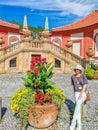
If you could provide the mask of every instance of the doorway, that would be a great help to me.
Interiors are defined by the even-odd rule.
[[[36,55],[31,55],[31,60],[35,60],[37,58],[42,56],[38,54],[36,54],[38,55],[34,54]]]

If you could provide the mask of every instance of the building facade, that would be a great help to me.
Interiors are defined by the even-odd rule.
[[[87,55],[89,51],[94,51],[92,55],[96,60],[98,57],[98,10],[96,10],[94,11],[90,14],[82,19],[81,19],[78,21],[73,23],[66,26],[59,27],[57,28],[53,28],[51,33],[50,34],[50,38],[51,42],[52,42],[57,45],[66,49],[68,48],[69,49],[70,47],[70,51],[71,51],[76,54],[84,58],[86,58],[89,56]],[[67,43],[70,41],[72,43]]]
[[[14,24],[6,22],[7,21],[0,20],[0,41],[2,40],[4,42],[0,42],[0,46],[1,45],[4,47],[5,46],[16,43],[17,42],[22,40],[24,36],[23,35],[23,30],[22,32],[19,28],[19,25]]]
[[[49,33],[48,24],[48,20],[46,17],[45,25],[45,29],[40,34],[38,38],[32,39],[32,34],[28,29],[26,15],[24,18],[23,29],[22,31],[20,30],[18,25],[13,24],[5,22],[0,20],[0,73],[25,72],[30,69],[30,61],[35,58],[41,56],[46,58],[48,62],[53,63],[51,64],[55,67],[54,68],[53,72],[72,73],[73,73],[73,69],[74,67],[77,63],[81,64],[85,69],[88,64],[89,64],[89,60],[84,59],[86,51],[88,51],[89,47],[93,46],[93,49],[96,49],[96,45],[98,37],[97,38],[98,28],[97,30],[98,25],[96,22],[96,24],[89,27],[88,26],[75,29],[71,27],[71,30],[65,30],[65,28],[70,28],[71,25],[54,29],[52,30],[51,34]],[[93,38],[94,39],[96,40],[94,42]],[[69,52],[68,48],[69,49],[71,50]],[[94,13],[97,12],[96,10]]]

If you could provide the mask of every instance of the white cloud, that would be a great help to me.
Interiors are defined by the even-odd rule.
[[[73,14],[78,16],[81,17],[79,16],[84,16],[88,14],[93,10],[97,8],[95,7],[98,7],[98,2],[97,2],[98,0],[79,0],[81,1],[77,0],[47,0],[49,1],[45,0],[16,0],[18,1],[9,0],[5,1],[7,0],[0,0],[0,6],[1,4],[8,5],[22,6],[30,8],[32,10],[37,9],[42,10],[57,11],[55,10],[62,12],[57,14],[60,16],[65,16],[69,14]]]

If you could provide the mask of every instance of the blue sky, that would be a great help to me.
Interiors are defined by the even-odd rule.
[[[21,24],[23,24],[23,19],[25,14],[27,17],[28,25],[31,25],[35,27],[40,26],[44,27],[45,19],[47,17],[48,17],[49,23],[49,29],[51,29],[57,27],[66,25],[74,22],[84,17],[88,14],[92,12],[93,10],[98,9],[98,0],[0,0],[0,18],[1,20],[5,20],[9,22],[10,21],[15,20],[17,21]]]

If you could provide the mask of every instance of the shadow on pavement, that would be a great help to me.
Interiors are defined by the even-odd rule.
[[[6,107],[2,107],[1,110],[1,117],[2,119],[5,114],[7,110],[7,108]]]

